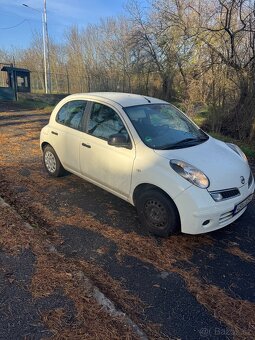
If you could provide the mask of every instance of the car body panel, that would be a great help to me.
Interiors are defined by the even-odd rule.
[[[55,150],[64,168],[127,201],[134,205],[134,193],[137,187],[146,184],[152,185],[162,190],[173,200],[180,215],[181,227],[182,232],[193,234],[202,233],[218,229],[234,221],[246,210],[245,206],[237,215],[233,214],[235,206],[254,192],[254,179],[248,188],[248,181],[250,170],[248,163],[239,155],[224,143],[211,137],[200,144],[177,149],[165,150],[155,150],[145,145],[140,138],[137,131],[124,111],[123,107],[147,104],[167,103],[159,99],[138,95],[118,93],[90,93],[86,94],[77,94],[66,97],[56,106],[51,115],[48,125],[42,129],[40,139],[41,148],[44,143],[50,144]],[[130,138],[131,148],[110,146],[107,141],[86,133],[87,116],[93,101],[110,107],[117,113],[125,126]],[[86,100],[88,104],[85,112],[86,116],[84,120],[84,130],[80,131],[67,127],[56,122],[56,116],[61,107],[66,103],[73,100]],[[208,189],[202,189],[194,185],[175,172],[169,164],[171,159],[177,159],[188,163],[198,168],[209,178],[210,182]],[[208,191],[222,190],[230,188],[238,188],[240,192],[239,196],[220,202],[215,202]],[[241,183],[241,176],[245,178],[245,183]],[[206,220],[210,221],[203,225]]]
[[[209,232],[223,227],[233,222],[245,212],[246,207],[234,216],[234,207],[254,192],[255,185],[253,180],[253,184],[248,189],[248,184],[240,188],[240,196],[235,197],[221,202],[215,202],[205,189],[201,189],[195,186],[190,187],[183,193],[177,197],[174,201],[178,208],[181,220],[182,232],[192,234],[197,234]],[[202,224],[207,220],[211,221],[205,225]]]
[[[211,137],[208,140],[201,144],[182,149],[170,150],[155,150],[156,153],[169,160],[176,159],[184,161],[196,167],[204,173],[210,179],[210,184],[207,190],[212,191],[236,187],[238,188],[242,186],[241,180],[241,176],[245,177],[245,182],[248,182],[250,171],[246,161],[224,143]]]
[[[168,161],[167,161],[162,157],[157,154],[151,149],[147,147],[144,147],[144,144],[137,144],[137,155],[135,161],[131,187],[130,200],[131,203],[134,204],[132,195],[136,187],[142,184],[151,184],[159,188],[164,191],[173,199],[177,196],[193,184],[185,180],[180,176],[176,176],[176,174],[171,168]]]
[[[113,146],[108,145],[107,141],[95,137],[84,133],[83,134],[79,148],[80,156],[80,173],[90,179],[128,198],[130,194],[131,179],[133,171],[133,165],[135,157],[135,149],[134,147],[130,149],[122,147],[118,148]],[[82,144],[88,145],[90,147],[83,146]],[[88,159],[92,160],[88,163]]]

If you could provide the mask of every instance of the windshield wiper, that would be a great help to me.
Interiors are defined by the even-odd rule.
[[[209,138],[203,137],[199,137],[201,138],[187,138],[173,144],[169,144],[159,148],[162,150],[173,149],[177,147],[178,149],[178,147],[186,144],[190,144],[190,142],[198,142],[207,140]]]

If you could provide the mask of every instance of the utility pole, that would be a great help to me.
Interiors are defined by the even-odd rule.
[[[43,24],[44,30],[43,28],[44,42],[44,51],[45,59],[44,57],[45,63],[44,67],[45,69],[45,84],[47,84],[46,87],[46,93],[51,93],[51,79],[50,64],[49,45],[48,29],[47,24],[47,17],[46,0],[44,0],[43,19]]]
[[[51,78],[50,67],[49,40],[48,36],[47,19],[46,0],[44,0],[43,13],[39,10],[29,6],[26,4],[21,4],[24,6],[31,9],[41,13],[42,17],[42,23],[43,43],[43,56],[44,72],[45,92],[46,94],[51,93]]]
[[[42,14],[42,19],[43,37],[43,54],[44,70],[44,74],[45,90],[46,95],[48,92],[48,76],[47,59],[46,42],[45,21],[44,11]]]

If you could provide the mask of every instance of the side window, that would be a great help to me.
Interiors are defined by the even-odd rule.
[[[65,104],[59,111],[55,120],[59,123],[67,126],[77,130],[81,130],[82,128],[82,120],[84,113],[86,105],[86,101],[79,100],[75,101],[71,101]]]
[[[65,124],[66,116],[68,111],[68,107],[69,103],[66,103],[66,104],[62,106],[62,107],[59,111],[56,117],[56,121],[61,124]]]
[[[123,123],[115,111],[109,107],[99,103],[94,103],[92,107],[90,116],[88,124],[88,133],[99,138],[106,140],[112,135],[115,134],[120,133],[126,136],[128,141],[128,133]]]

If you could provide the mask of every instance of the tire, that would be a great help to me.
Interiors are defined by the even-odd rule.
[[[146,228],[149,232],[157,236],[166,237],[178,231],[180,227],[179,215],[177,210],[174,204],[169,197],[159,190],[155,189],[150,189],[140,194],[136,201],[136,207],[139,219],[140,219],[142,226]]]
[[[43,160],[44,166],[48,174],[53,177],[59,177],[63,175],[64,173],[64,169],[54,149],[49,145],[48,145],[44,148],[43,153]]]

